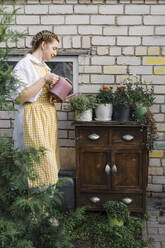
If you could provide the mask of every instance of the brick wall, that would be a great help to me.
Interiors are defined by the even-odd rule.
[[[157,122],[158,131],[161,136],[165,136],[165,71],[165,0],[76,0],[27,0],[20,0],[17,4],[20,8],[11,26],[13,30],[25,31],[27,34],[21,41],[14,45],[17,49],[28,48],[33,35],[42,30],[47,29],[55,32],[60,37],[60,47],[59,51],[70,52],[78,54],[79,72],[79,91],[83,93],[96,93],[102,84],[114,84],[122,79],[129,74],[135,73],[143,79],[148,80],[152,80],[156,97],[156,102],[152,107],[152,111]],[[62,154],[62,163],[63,168],[75,168],[74,153],[74,128],[72,125],[74,115],[68,103],[61,104],[57,104],[59,120],[59,136]],[[165,196],[165,156],[163,149],[153,150],[150,157],[148,194],[154,196]],[[1,110],[0,115],[0,135],[12,135],[13,116]],[[6,5],[9,11],[13,8],[8,1]],[[12,48],[13,44],[9,43],[8,46]],[[2,48],[7,44],[1,44]],[[160,144],[165,140],[157,142]]]

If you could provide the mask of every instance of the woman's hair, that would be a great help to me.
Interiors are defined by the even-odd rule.
[[[52,32],[47,30],[44,30],[40,32],[35,35],[32,40],[31,43],[32,48],[29,51],[29,53],[33,53],[40,45],[44,40],[47,43],[52,42],[54,39],[58,41],[59,42],[58,36]]]

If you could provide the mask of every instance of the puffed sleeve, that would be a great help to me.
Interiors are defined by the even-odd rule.
[[[19,93],[25,88],[29,86],[29,80],[28,69],[25,63],[21,62],[23,63],[18,63],[13,70],[13,74],[16,80],[17,80],[17,84],[15,85],[17,85],[14,98],[18,97]]]
[[[26,57],[19,61],[16,65],[13,70],[13,74],[14,76],[17,81],[17,88],[13,95],[12,96],[12,100],[15,100],[24,89],[30,86],[38,80],[39,80],[40,76],[39,75],[35,69],[31,61],[30,61],[28,56],[26,56]],[[42,89],[40,89],[40,91],[32,98],[28,100],[31,102],[33,102],[37,100],[40,95],[40,94],[42,91]]]

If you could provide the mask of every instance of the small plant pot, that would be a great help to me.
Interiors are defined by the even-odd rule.
[[[129,120],[130,112],[130,108],[123,104],[119,104],[114,107],[113,119],[117,121],[124,122],[128,122]]]
[[[92,121],[92,109],[88,109],[88,110],[81,112],[77,110],[75,112],[75,120],[80,121]]]
[[[114,217],[108,216],[108,219],[110,226],[114,227],[112,226],[123,226],[124,225],[124,221],[122,220],[118,220],[118,219]]]
[[[95,120],[102,121],[110,121],[112,118],[112,111],[113,107],[112,104],[99,104],[97,108],[95,110],[96,117]]]
[[[144,118],[147,112],[147,108],[143,106],[142,107],[138,107],[136,110],[136,115],[137,121],[142,121]]]

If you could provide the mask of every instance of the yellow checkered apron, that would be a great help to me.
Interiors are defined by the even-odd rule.
[[[56,184],[58,180],[58,172],[60,168],[59,148],[58,141],[58,136],[57,115],[55,105],[50,102],[49,94],[47,89],[44,85],[41,95],[35,102],[31,103],[26,103],[24,109],[24,138],[25,148],[31,146],[37,149],[41,146],[46,147],[46,155],[41,159],[40,163],[34,163],[34,169],[37,173],[38,176],[36,180],[32,181],[28,178],[28,183],[30,188],[35,187],[40,187],[46,185],[46,186]],[[40,67],[38,64],[34,64],[35,67],[41,78],[48,73],[48,69],[44,67]]]

